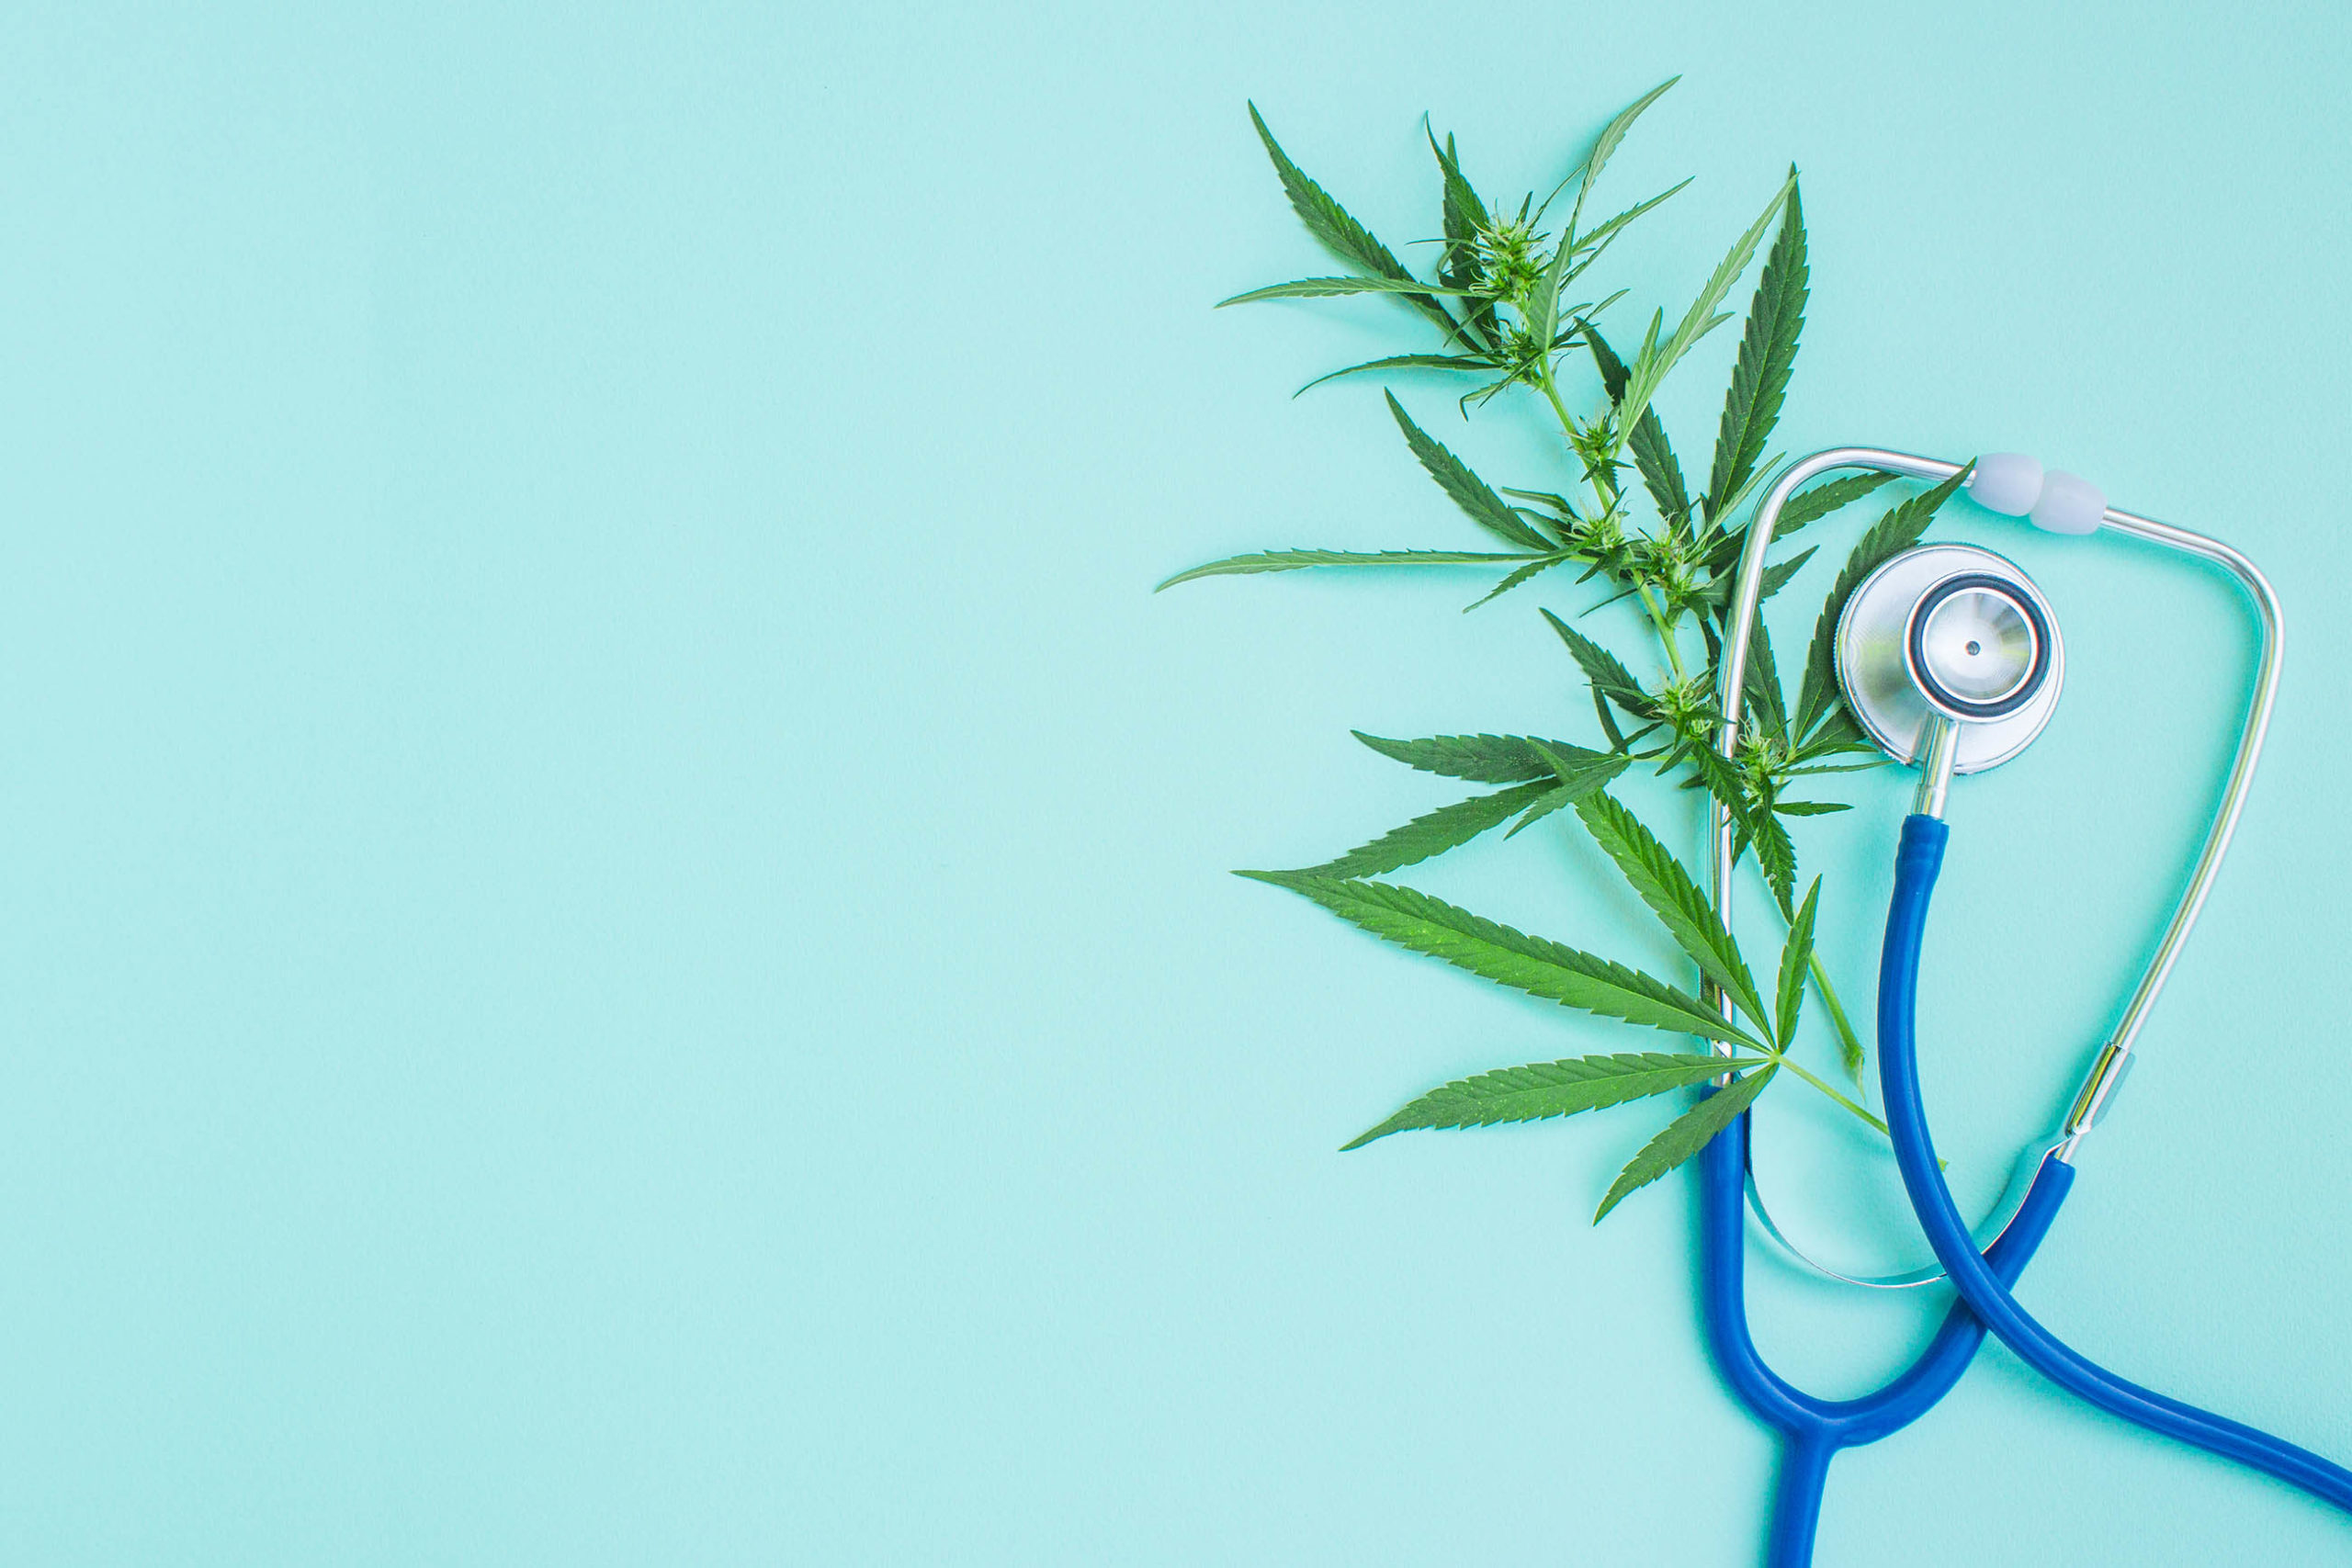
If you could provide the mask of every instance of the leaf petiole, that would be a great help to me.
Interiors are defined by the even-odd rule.
[[[1887,1124],[1880,1118],[1778,1050],[1769,1050],[1767,1054],[1776,1064],[1785,1067],[1797,1077],[1883,1135],[1891,1136]]]

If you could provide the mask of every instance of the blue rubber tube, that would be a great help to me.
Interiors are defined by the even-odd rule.
[[[1810,1562],[1827,1468],[1837,1450],[1875,1441],[1906,1426],[1935,1404],[1957,1382],[1983,1341],[1984,1326],[1963,1304],[1955,1303],[1927,1348],[1905,1371],[1870,1394],[1845,1401],[1822,1400],[1794,1388],[1765,1365],[1752,1339],[1745,1308],[1744,1187],[1749,1150],[1749,1118],[1743,1114],[1702,1149],[1697,1159],[1701,1193],[1702,1316],[1713,1358],[1741,1403],[1784,1435],[1784,1448],[1765,1559],[1768,1568],[1803,1568]],[[2047,1232],[2073,1181],[2073,1168],[2045,1160],[2013,1221],[1984,1255],[1984,1265],[2002,1280],[2015,1281]]]
[[[1919,1223],[1965,1303],[2028,1364],[2069,1393],[2126,1420],[2276,1477],[2347,1512],[2352,1512],[2352,1472],[2284,1440],[2131,1383],[2102,1369],[2059,1340],[2019,1306],[2009,1291],[2015,1275],[2004,1276],[1980,1258],[1939,1168],[1925,1118],[1917,1078],[1915,1033],[1917,981],[1926,915],[1950,830],[1939,819],[1915,814],[1905,822],[1881,967],[1878,1021],[1880,1069],[1887,1115],[1899,1168]],[[2061,1163],[2052,1156],[2043,1161],[2043,1172]]]

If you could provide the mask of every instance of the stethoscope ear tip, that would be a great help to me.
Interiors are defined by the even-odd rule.
[[[1988,510],[2007,515],[2026,517],[2043,531],[2065,535],[2083,535],[2096,531],[2108,510],[2102,491],[2088,481],[2064,470],[2045,470],[2039,459],[2021,453],[1992,453],[1977,457],[1966,487],[1973,500]]]

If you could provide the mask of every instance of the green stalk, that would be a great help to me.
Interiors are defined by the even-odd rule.
[[[1677,683],[1686,679],[1686,672],[1679,653],[1679,647],[1670,626],[1665,618],[1661,608],[1654,599],[1650,588],[1646,584],[1637,586],[1640,600],[1658,637]]]
[[[1858,1083],[1864,1060],[1864,1053],[1840,999],[1816,952],[1809,957],[1810,973],[1817,991],[1828,1011],[1838,1037],[1844,1063],[1849,1074]]]
[[[1772,1059],[1874,1129],[1883,1135],[1891,1135],[1888,1126],[1883,1121],[1781,1052],[1776,1051],[1770,1053]]]

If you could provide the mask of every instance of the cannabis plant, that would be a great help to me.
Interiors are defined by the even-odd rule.
[[[1287,155],[1252,104],[1250,115],[1295,214],[1348,271],[1257,288],[1221,303],[1379,294],[1417,321],[1425,344],[1309,381],[1395,370],[1435,370],[1471,378],[1461,415],[1522,388],[1557,424],[1568,482],[1556,490],[1490,486],[1417,423],[1392,390],[1385,403],[1409,450],[1446,496],[1501,548],[1274,549],[1215,560],[1163,581],[1317,568],[1494,567],[1500,579],[1471,609],[1569,566],[1587,602],[1566,616],[1541,610],[1589,688],[1597,732],[1590,745],[1527,735],[1457,734],[1401,740],[1355,732],[1368,748],[1419,770],[1499,788],[1432,811],[1319,866],[1238,874],[1291,889],[1381,938],[1562,1006],[1713,1043],[1715,1049],[1598,1055],[1498,1069],[1431,1090],[1345,1146],[1351,1149],[1396,1131],[1538,1120],[1630,1102],[1717,1080],[1724,1086],[1671,1121],[1623,1169],[1594,1217],[1695,1154],[1785,1070],[1883,1134],[1879,1119],[1792,1055],[1808,988],[1818,995],[1857,1082],[1864,1053],[1813,941],[1821,880],[1798,897],[1799,859],[1782,818],[1844,811],[1843,803],[1792,795],[1817,776],[1879,765],[1840,698],[1831,664],[1835,626],[1845,599],[1871,569],[1916,542],[1961,479],[1894,505],[1844,562],[1817,621],[1792,704],[1759,625],[1743,685],[1737,754],[1718,755],[1717,663],[1752,501],[1781,458],[1767,452],[1797,353],[1810,287],[1805,231],[1794,167],[1668,332],[1663,308],[1651,311],[1629,359],[1611,347],[1600,319],[1627,298],[1623,288],[1596,299],[1595,268],[1625,229],[1685,187],[1688,179],[1587,226],[1588,205],[1614,151],[1672,78],[1611,118],[1576,167],[1546,197],[1491,207],[1465,175],[1454,140],[1428,131],[1442,195],[1434,276],[1417,276]],[[1427,860],[1508,822],[1507,837],[1569,807],[1702,976],[1698,993],[1622,964],[1520,931],[1380,877]],[[1787,929],[1769,993],[1686,868],[1608,789],[1637,764],[1723,803],[1735,827],[1736,863],[1755,865]],[[1665,379],[1728,314],[1719,309],[1776,223],[1724,402],[1705,485],[1694,494],[1653,402]],[[1888,479],[1871,474],[1821,482],[1793,496],[1779,513],[1773,544],[1871,493]],[[1651,679],[1573,621],[1623,599],[1639,605]],[[1770,562],[1760,589],[1770,598],[1815,554],[1810,547]]]

